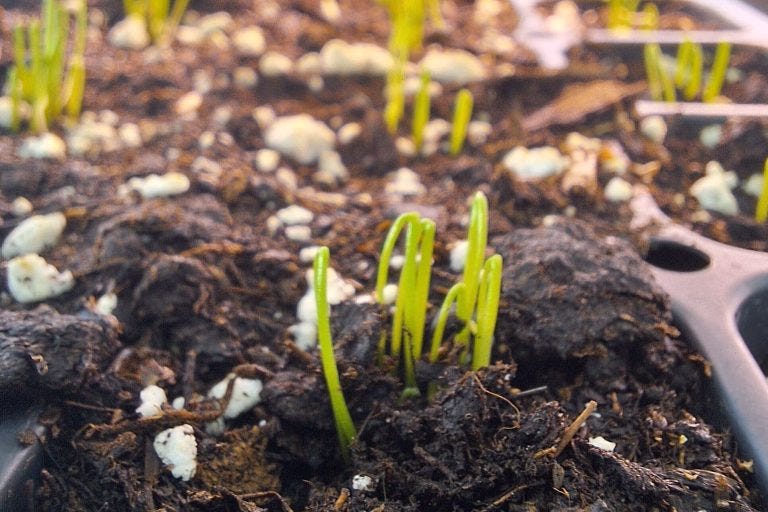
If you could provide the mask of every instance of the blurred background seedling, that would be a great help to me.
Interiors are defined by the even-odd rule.
[[[141,21],[146,27],[152,41],[158,45],[165,45],[170,43],[180,23],[189,4],[189,0],[175,0],[171,7],[171,0],[123,0],[123,7],[126,18],[131,17]]]

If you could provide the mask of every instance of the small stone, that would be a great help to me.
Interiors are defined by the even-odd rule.
[[[370,43],[351,43],[338,39],[332,39],[325,44],[320,52],[323,74],[330,75],[360,75],[383,76],[395,65],[391,53],[386,49]]]
[[[234,32],[231,38],[233,44],[238,54],[249,57],[259,56],[264,53],[266,46],[266,42],[261,28],[254,26],[245,27]]]
[[[254,108],[251,114],[252,118],[254,119],[262,130],[266,130],[276,119],[276,114],[273,108],[268,105],[265,105]]]
[[[518,146],[506,154],[502,161],[504,167],[515,174],[518,178],[525,181],[545,178],[562,173],[568,164],[568,159],[562,155],[556,148],[549,146],[534,148],[530,150],[522,146]]]
[[[36,254],[27,254],[10,260],[7,267],[7,283],[8,289],[14,299],[20,303],[29,303],[42,301],[62,294],[72,289],[74,285],[74,277],[70,271],[60,272],[52,265],[48,264],[45,259]]]
[[[652,141],[658,144],[662,144],[667,134],[667,125],[663,117],[658,115],[653,115],[642,119],[640,123],[640,130],[643,135]]]
[[[123,145],[129,148],[136,148],[141,147],[142,143],[141,132],[139,126],[134,123],[125,123],[118,130],[118,135]]]
[[[473,54],[464,50],[454,49],[441,49],[434,47],[429,49],[420,63],[421,68],[429,73],[430,77],[438,82],[456,85],[462,85],[483,80],[486,76],[485,68],[480,59]]]
[[[468,126],[467,131],[467,136],[471,145],[478,146],[485,144],[492,131],[492,126],[489,122],[483,121],[471,121]]]
[[[298,188],[298,179],[296,175],[290,168],[286,167],[279,167],[275,173],[275,177],[278,183],[284,187],[289,191],[296,191]]]
[[[187,482],[195,475],[197,464],[197,444],[194,434],[194,428],[190,425],[184,424],[162,431],[156,435],[153,442],[153,448],[162,462],[171,469],[171,474],[175,477]]]
[[[13,200],[11,207],[13,215],[17,217],[22,217],[27,215],[33,211],[33,205],[26,197],[20,196]]]
[[[350,143],[356,139],[362,132],[362,126],[358,123],[353,122],[342,125],[338,132],[338,140],[341,145],[345,145]]]
[[[177,115],[184,117],[194,117],[202,104],[203,100],[202,94],[196,91],[190,91],[179,98],[175,103],[174,110]]]
[[[145,199],[160,197],[164,197],[182,194],[189,190],[190,182],[186,175],[172,171],[161,175],[155,174],[151,174],[145,177],[137,177],[131,178],[128,182],[128,188],[137,191]]]
[[[2,245],[2,258],[7,259],[27,254],[42,252],[56,245],[66,226],[66,217],[59,212],[42,215],[37,215],[27,218],[14,228],[5,238]]]
[[[613,452],[616,446],[616,443],[607,440],[601,436],[597,436],[595,437],[590,437],[588,440],[589,444],[602,450],[609,452]]]
[[[706,166],[705,176],[696,181],[690,188],[689,191],[697,200],[703,209],[714,211],[727,215],[735,215],[739,212],[736,198],[730,190],[738,184],[738,178],[733,171],[726,172],[719,163],[715,161],[711,161]]]
[[[32,158],[37,159],[47,159],[62,160],[66,158],[66,144],[62,139],[53,133],[48,132],[36,137],[27,138],[17,151],[19,158],[26,159]]]
[[[293,63],[291,59],[280,53],[272,51],[269,51],[262,56],[259,62],[259,70],[263,76],[270,77],[275,77],[287,75],[291,73],[293,69]]]
[[[331,150],[322,151],[319,158],[318,169],[314,176],[315,180],[328,185],[333,186],[343,182],[347,180],[349,176],[348,170],[344,164],[339,153]]]
[[[277,118],[266,130],[265,137],[266,144],[269,148],[274,149],[304,165],[315,163],[323,151],[332,150],[335,143],[336,136],[334,132],[323,123],[306,114],[300,114]]]
[[[421,183],[418,175],[408,168],[404,167],[394,172],[391,176],[391,180],[385,184],[385,192],[405,196],[415,196],[423,193],[427,190]]]
[[[260,172],[267,173],[271,173],[278,167],[280,160],[280,153],[271,149],[262,149],[257,151],[254,159],[256,167]]]
[[[700,142],[705,148],[712,149],[719,145],[722,140],[723,132],[723,126],[720,124],[715,124],[704,127],[700,132],[699,137]]]
[[[293,226],[287,226],[285,229],[285,234],[287,239],[297,242],[307,242],[311,240],[311,230],[309,226],[303,225],[295,225]]]
[[[278,219],[286,226],[299,225],[303,225],[311,223],[314,218],[314,214],[309,210],[298,205],[291,205],[280,210],[276,214]]]
[[[146,23],[143,17],[139,16],[129,16],[115,24],[109,32],[107,37],[110,44],[119,48],[134,50],[139,50],[143,49],[149,45],[150,41]]]
[[[605,200],[616,203],[621,202],[625,202],[629,200],[633,197],[633,188],[631,184],[625,180],[615,175],[606,185],[604,191]]]

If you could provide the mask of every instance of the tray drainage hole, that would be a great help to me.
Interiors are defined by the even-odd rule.
[[[653,266],[667,270],[681,272],[691,272],[701,270],[709,266],[711,261],[709,256],[705,253],[693,247],[676,242],[667,240],[652,240],[647,254],[644,259]]]

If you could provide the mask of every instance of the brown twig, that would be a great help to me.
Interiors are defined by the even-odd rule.
[[[591,414],[595,411],[597,405],[595,401],[591,400],[586,404],[584,409],[564,431],[558,444],[554,447],[542,450],[534,454],[534,458],[540,458],[545,456],[549,456],[553,458],[559,456]]]

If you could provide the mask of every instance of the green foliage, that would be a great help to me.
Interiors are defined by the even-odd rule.
[[[420,86],[414,98],[412,125],[412,138],[417,151],[420,151],[423,143],[423,136],[425,127],[430,117],[430,97],[429,92],[430,76],[428,72],[424,71],[421,75]]]
[[[61,2],[57,0],[43,0],[41,11],[42,25],[40,20],[33,20],[25,27],[18,25],[13,29],[13,65],[8,73],[7,88],[12,100],[12,129],[18,132],[21,122],[21,101],[27,101],[32,107],[30,128],[37,133],[46,131],[50,123],[60,115],[65,108],[71,119],[79,116],[85,84],[85,72],[84,55],[87,30],[87,6],[85,0],[80,1],[75,22],[75,36],[67,70],[66,53],[69,37],[69,15]]]
[[[455,156],[461,152],[466,137],[468,126],[472,116],[474,98],[468,89],[464,88],[458,92],[454,105],[453,115],[450,140],[450,155]]]
[[[146,25],[148,33],[155,44],[162,45],[168,44],[180,23],[189,3],[189,0],[175,0],[171,8],[171,0],[122,0],[126,17],[133,16],[142,20]]]
[[[665,63],[666,56],[662,53],[660,46],[655,43],[644,45],[644,59],[650,95],[656,101],[664,101],[671,102],[676,101],[676,88],[681,90],[685,101],[692,101],[701,93],[701,101],[706,102],[715,101],[720,94],[729,63],[731,47],[730,43],[721,42],[717,45],[711,70],[705,85],[702,88],[703,60],[703,51],[701,45],[686,40],[679,46],[673,71]]]
[[[439,348],[442,342],[444,332],[451,306],[459,301],[461,296],[466,292],[466,286],[462,281],[452,286],[446,295],[438,313],[430,348],[429,359],[429,363],[436,363],[439,355]]]
[[[501,256],[497,254],[490,257],[485,261],[481,275],[476,311],[476,330],[473,349],[472,369],[475,370],[490,365],[493,338],[498,312],[503,262]]]
[[[683,91],[683,97],[688,101],[693,100],[698,94],[701,88],[702,73],[703,67],[703,52],[701,46],[686,39],[679,47],[677,55],[674,79],[675,86]]]
[[[634,28],[651,29],[655,29],[658,25],[659,14],[657,6],[652,3],[646,3],[641,12],[637,11],[641,0],[606,0],[607,6],[607,27],[614,30],[629,30]]]
[[[393,68],[387,73],[386,94],[387,101],[384,112],[384,120],[388,130],[392,134],[396,133],[400,121],[403,115],[405,102],[403,89],[404,81],[404,62],[398,61]]]
[[[349,449],[357,434],[355,427],[348,410],[341,386],[334,354],[329,315],[330,309],[327,298],[327,274],[329,263],[329,251],[327,247],[321,247],[315,256],[313,268],[314,272],[313,281],[317,314],[317,331],[322,367],[329,395],[342,455],[345,460],[349,460]]]
[[[709,78],[702,94],[702,100],[705,102],[712,102],[719,96],[724,82],[729,63],[731,50],[731,44],[727,42],[719,42],[716,48],[715,54]]]
[[[406,227],[404,263],[400,271],[397,296],[393,315],[389,354],[399,362],[402,350],[407,395],[418,391],[415,378],[414,363],[421,355],[430,281],[435,229],[435,223],[429,219],[422,219],[417,212],[408,212],[400,215],[391,226],[384,243],[377,273],[376,294],[378,302],[383,303],[383,290],[387,283],[388,271],[393,250],[404,228]]]
[[[768,218],[768,159],[766,159],[764,166],[764,170],[762,188],[757,203],[755,213],[755,219],[757,222],[764,223]]]

